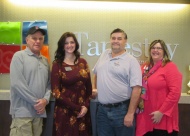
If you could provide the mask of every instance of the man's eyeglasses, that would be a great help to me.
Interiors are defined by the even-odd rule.
[[[151,47],[152,50],[156,50],[154,49],[158,50],[162,50],[164,48],[160,47]]]

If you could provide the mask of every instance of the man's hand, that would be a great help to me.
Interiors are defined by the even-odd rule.
[[[98,95],[97,89],[93,89],[92,92],[92,97],[94,100],[97,96],[97,93]]]
[[[139,102],[141,91],[141,86],[137,86],[139,85],[132,87],[133,88],[131,96],[130,102],[127,113],[124,119],[124,125],[128,127],[129,127],[133,126],[134,116],[136,109],[137,106]]]
[[[39,99],[35,102],[37,102],[34,106],[34,107],[37,112],[37,114],[43,114],[45,112],[45,108],[47,104],[47,100],[43,98],[41,99]]]
[[[134,114],[130,114],[128,112],[124,118],[124,125],[128,127],[132,127],[133,126]]]

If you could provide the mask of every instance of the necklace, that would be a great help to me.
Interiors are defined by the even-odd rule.
[[[64,61],[65,63],[70,65],[74,65],[74,61],[76,57],[75,56],[70,58],[65,57]]]

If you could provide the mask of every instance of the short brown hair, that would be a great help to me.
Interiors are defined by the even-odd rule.
[[[112,34],[115,33],[123,33],[124,34],[124,38],[127,39],[127,35],[122,29],[118,28],[116,30],[115,28],[112,32],[111,31],[110,38]]]

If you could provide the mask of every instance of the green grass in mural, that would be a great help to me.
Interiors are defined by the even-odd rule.
[[[0,43],[3,44],[21,44],[21,23],[19,22],[0,22]]]

